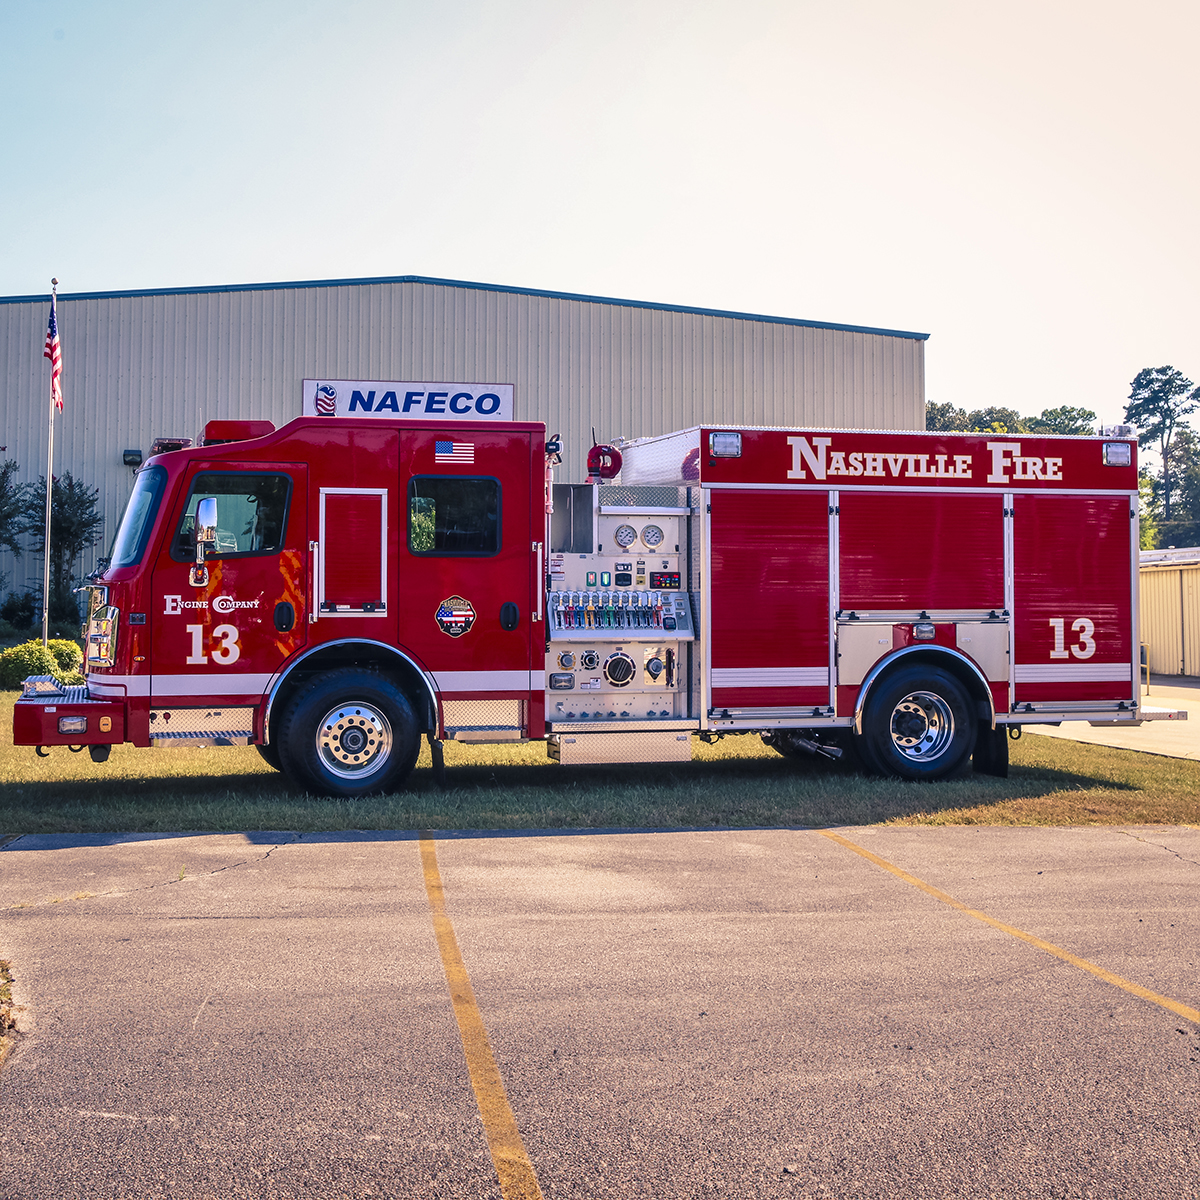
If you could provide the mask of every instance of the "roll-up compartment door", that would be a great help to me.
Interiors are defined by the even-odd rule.
[[[904,493],[856,493],[847,489],[840,492],[840,608],[854,611],[939,610],[1002,610],[1004,606],[1004,545],[1002,496]]]
[[[1014,500],[1015,702],[1036,704],[1089,701],[1132,701],[1134,694],[1132,615],[1132,523],[1129,498],[1122,496],[1017,496]]]
[[[824,492],[714,490],[711,494],[711,703],[714,710],[825,708],[829,703],[829,496]]]

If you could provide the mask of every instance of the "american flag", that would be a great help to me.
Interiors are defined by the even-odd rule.
[[[472,443],[459,443],[446,440],[435,440],[435,463],[453,463],[474,465],[474,447]]]
[[[61,385],[62,357],[56,315],[56,296],[52,294],[50,311],[44,353],[44,357],[51,361],[52,369],[51,388],[52,398],[58,411],[63,411],[63,401]]]

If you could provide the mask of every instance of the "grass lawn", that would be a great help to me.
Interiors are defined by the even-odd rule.
[[[9,744],[14,693],[2,693],[0,708],[0,837],[33,832],[156,832],[205,830],[474,829],[913,824],[1053,825],[1151,823],[1200,825],[1200,763],[1029,735],[1011,745],[1009,779],[970,775],[936,784],[916,784],[859,775],[851,765],[782,758],[754,736],[728,737],[711,747],[698,743],[691,763],[566,768],[547,760],[544,744],[472,747],[449,743],[445,747],[448,787],[441,791],[433,783],[427,747],[403,792],[351,802],[293,794],[252,748],[152,750],[117,745],[106,764],[93,764],[88,754],[55,748],[47,759]]]

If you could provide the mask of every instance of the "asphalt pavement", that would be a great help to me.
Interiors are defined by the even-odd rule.
[[[1200,759],[1200,679],[1174,676],[1152,676],[1148,688],[1143,686],[1142,703],[1146,707],[1188,713],[1186,719],[1148,720],[1136,727],[1094,726],[1085,721],[1067,721],[1058,726],[1029,725],[1028,732],[1084,742],[1181,758]]]
[[[859,828],[837,830],[847,843],[807,830],[439,835],[434,842],[445,906],[470,984],[447,989],[444,937],[434,935],[428,867],[415,834],[21,837],[0,850],[0,956],[12,960],[24,1030],[0,1074],[0,1194],[5,1200],[89,1198],[502,1197],[481,1111],[504,1093],[543,1197],[1180,1197],[1200,1196],[1199,829]],[[459,1023],[465,995],[477,1008],[499,1074],[483,1086],[468,1073]]]

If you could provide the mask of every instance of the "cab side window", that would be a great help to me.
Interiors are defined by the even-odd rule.
[[[497,554],[501,547],[501,485],[497,479],[489,477],[435,476],[417,476],[410,480],[408,489],[409,507],[408,539],[410,552],[419,555],[458,556],[485,556]]]
[[[277,553],[283,545],[291,486],[291,478],[283,474],[255,472],[205,472],[196,476],[192,483],[187,505],[172,546],[172,558],[181,561],[192,561],[195,553],[195,516],[199,500],[213,496],[217,505],[217,541],[207,554],[208,559],[241,557]]]

